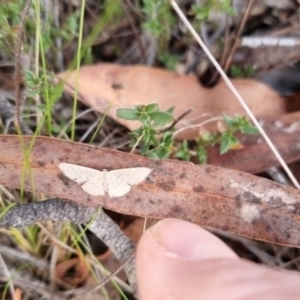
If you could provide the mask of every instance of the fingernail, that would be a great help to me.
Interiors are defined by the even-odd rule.
[[[237,257],[235,253],[230,249],[219,239],[204,229],[197,225],[189,222],[175,219],[165,219],[160,221],[150,228],[148,232],[152,235],[155,240],[164,250],[167,255],[192,260],[206,259],[210,258],[225,257]]]

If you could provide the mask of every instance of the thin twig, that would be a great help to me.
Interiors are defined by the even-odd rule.
[[[158,130],[158,134],[164,133],[168,131],[174,127],[175,127],[177,123],[178,123],[184,118],[191,113],[194,109],[192,108],[190,108],[178,117],[176,118],[175,119],[172,123],[172,124],[165,128],[159,131]]]
[[[257,0],[250,0],[248,3],[247,7],[240,24],[237,33],[235,34],[235,38],[234,43],[229,54],[228,55],[227,59],[224,65],[224,72],[227,72],[231,64],[232,58],[236,50],[240,43],[239,38],[241,35],[244,28],[249,15],[250,15],[252,8],[256,1]]]
[[[20,84],[22,76],[21,75],[21,62],[22,40],[22,34],[25,22],[26,17],[28,13],[31,4],[31,0],[27,0],[25,4],[25,6],[22,12],[20,23],[18,27],[18,31],[16,44],[15,53],[15,87],[16,109],[15,122],[15,126],[17,130],[18,131],[20,127],[20,122],[21,100],[21,93]]]
[[[228,87],[236,97],[252,121],[259,131],[262,136],[277,159],[280,164],[286,172],[292,182],[297,189],[300,189],[300,186],[297,180],[278,151],[254,115],[239,93],[216,60],[212,55],[195,30],[180,9],[175,0],[169,0],[174,9],[177,13],[190,32],[202,48],[222,77]]]
[[[218,117],[212,117],[198,124],[193,125],[189,125],[180,129],[179,129],[175,132],[173,136],[175,137],[177,135],[181,132],[186,130],[193,129],[201,127],[206,124],[218,121],[220,121],[224,118],[216,116]]]

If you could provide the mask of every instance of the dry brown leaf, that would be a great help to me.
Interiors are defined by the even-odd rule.
[[[79,257],[73,258],[62,262],[57,265],[55,269],[55,275],[54,279],[56,283],[63,286],[68,288],[73,287],[75,287],[82,284],[87,278],[89,273],[89,269],[87,265],[86,259],[83,255],[79,255]],[[69,271],[72,270],[72,273]]]
[[[67,288],[82,286],[86,281],[90,279],[89,277],[91,269],[91,267],[87,261],[88,255],[87,257],[80,253],[79,256],[63,261],[56,265],[54,279],[56,283]],[[110,251],[103,254],[95,257],[101,262],[102,266],[107,267],[106,261],[112,256]],[[119,267],[119,262],[116,262],[116,259],[114,258],[115,265],[118,263],[117,267]],[[106,269],[114,272],[114,269],[108,268]],[[95,287],[95,281],[93,285]]]
[[[161,218],[172,217],[187,220],[198,224],[231,232],[255,239],[293,246],[300,247],[300,226],[299,222],[300,208],[300,192],[292,188],[286,187],[271,181],[241,172],[209,165],[194,165],[190,163],[168,160],[153,160],[143,157],[108,149],[46,137],[37,138],[2,135],[0,139],[0,184],[18,189],[23,181],[25,190],[32,190],[34,186],[36,192],[72,200],[88,206],[103,206],[108,209],[125,214],[144,217]],[[151,173],[146,180],[137,186],[133,186],[130,192],[122,197],[96,196],[89,195],[83,191],[80,185],[65,177],[60,171],[57,165],[62,162],[66,162],[89,167],[100,170],[105,169],[109,170],[138,167],[147,167],[151,169]],[[27,169],[24,174],[24,149],[28,149],[32,141],[35,141],[30,153],[31,172]],[[22,182],[22,173],[25,178]]]
[[[100,65],[82,67],[79,72],[78,91],[83,102],[101,113],[105,113],[121,124],[132,130],[140,126],[140,123],[116,118],[116,111],[120,108],[131,108],[135,105],[145,105],[156,102],[163,111],[175,106],[174,116],[178,117],[188,109],[194,108],[193,112],[183,121],[178,124],[177,128],[180,128],[201,123],[204,119],[200,118],[204,113],[216,118],[224,113],[231,115],[242,115],[246,114],[235,97],[223,81],[210,90],[200,85],[196,77],[192,76],[182,75],[169,71],[141,66],[124,66],[112,64],[98,64]],[[265,85],[253,80],[234,79],[232,81],[253,112],[258,117],[276,117],[284,112],[284,101],[278,94]],[[57,75],[66,81],[65,90],[73,95],[76,84],[76,71]],[[192,139],[199,135],[199,128],[184,131],[175,137],[179,139]],[[209,124],[204,127],[209,130],[216,130],[216,122]]]

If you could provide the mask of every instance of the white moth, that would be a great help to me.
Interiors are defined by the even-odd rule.
[[[144,167],[128,168],[109,171],[105,170],[101,171],[94,169],[73,164],[65,163],[60,163],[58,166],[64,175],[77,183],[82,184],[83,182],[82,188],[85,192],[93,196],[102,196],[107,194],[111,197],[120,197],[130,192],[132,185],[136,185],[144,181],[148,176],[151,172],[151,169]]]

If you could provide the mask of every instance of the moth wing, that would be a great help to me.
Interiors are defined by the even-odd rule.
[[[91,179],[91,178],[96,177],[101,175],[101,171],[90,168],[68,163],[60,163],[58,166],[59,168],[65,176],[74,181],[77,183],[82,183],[86,182]]]
[[[85,182],[82,186],[82,189],[87,193],[90,195],[95,196],[101,196],[105,195],[104,185],[104,181],[105,179],[103,174],[104,173],[99,171],[99,172],[96,176],[92,177]]]
[[[131,187],[132,185],[136,185],[144,181],[148,176],[151,172],[151,169],[143,167],[138,167],[136,168],[131,168],[115,170],[108,172],[107,176],[108,180],[107,181],[107,185],[108,193],[110,197],[119,197],[124,195],[131,191]]]
[[[124,169],[128,177],[128,184],[132,185],[136,185],[142,182],[148,177],[151,172],[151,169],[144,167],[139,167],[135,168],[132,168]]]

